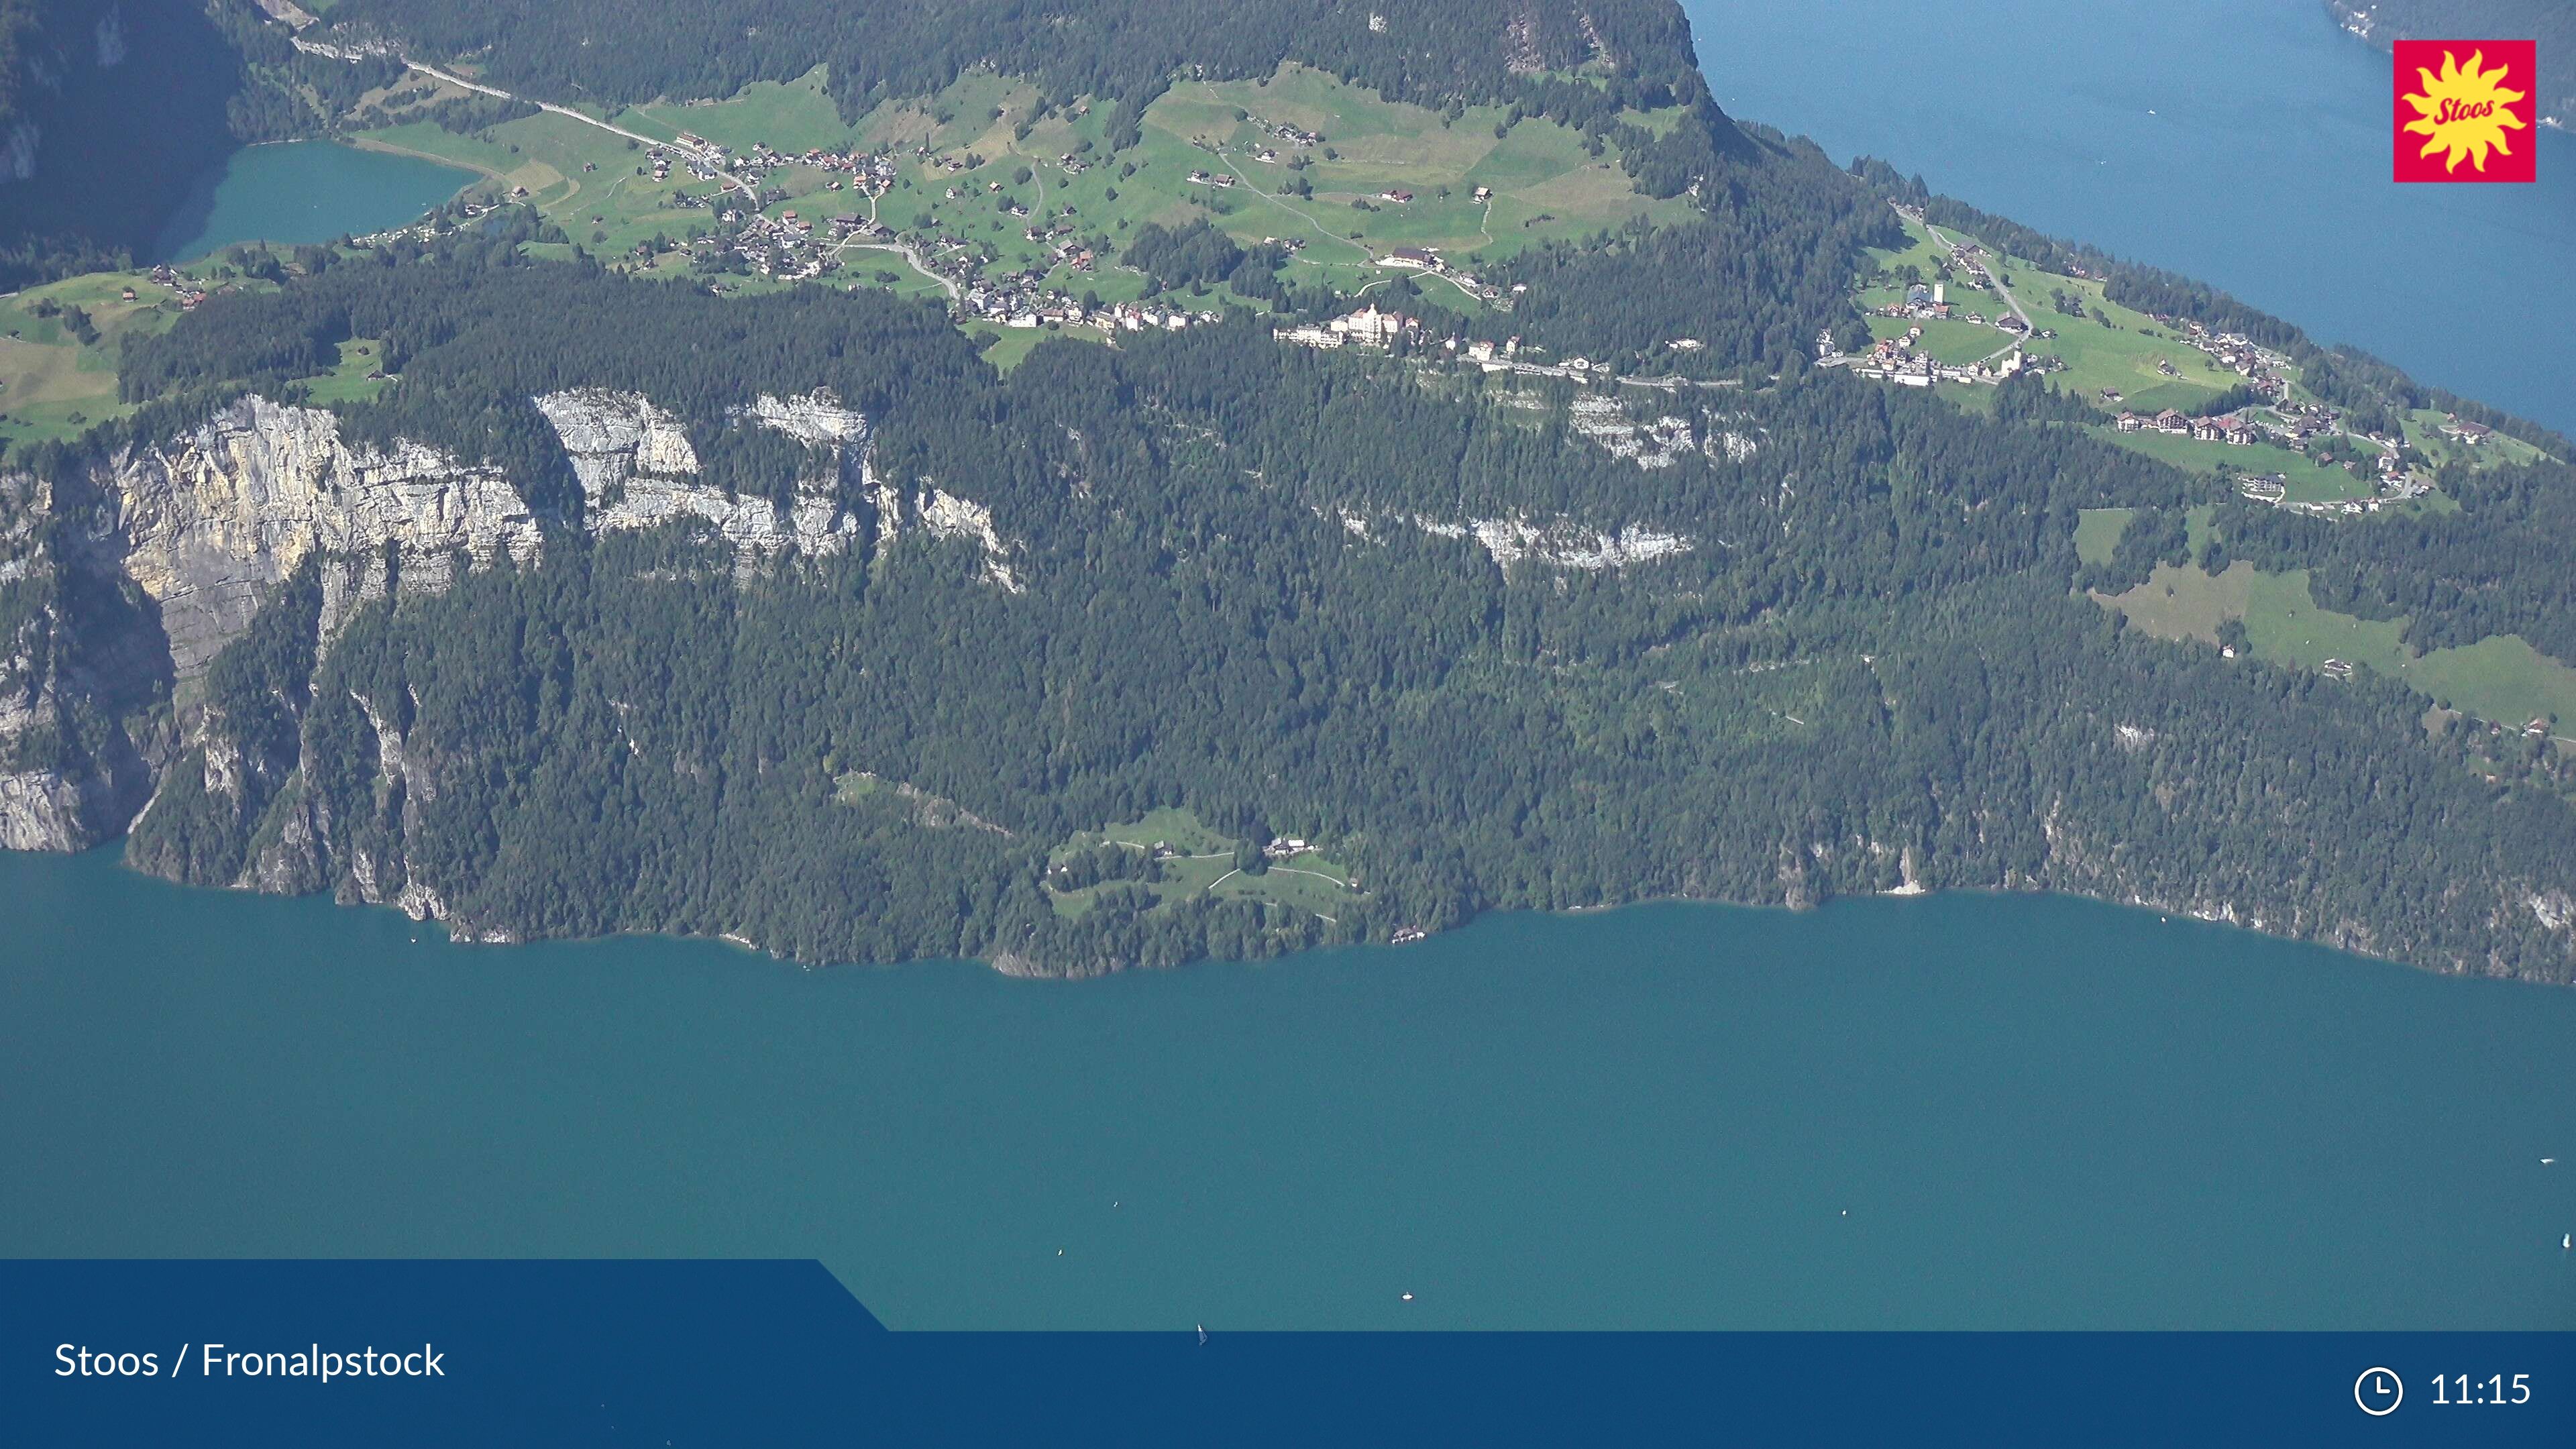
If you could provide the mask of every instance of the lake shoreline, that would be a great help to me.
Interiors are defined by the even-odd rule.
[[[1730,113],[1811,138],[1838,163],[1866,153],[1992,214],[2219,288],[2330,346],[2347,342],[2434,386],[2576,436],[2576,395],[2554,381],[2576,375],[2576,291],[2546,282],[2576,271],[2576,137],[2544,127],[2537,185],[2397,185],[2390,180],[2389,54],[2348,33],[2314,0],[2271,8],[2188,0],[2158,10],[2153,45],[2104,46],[2097,15],[2036,0],[1999,0],[1957,14],[1937,45],[1871,6],[1763,7],[1736,0],[1682,0],[1716,100]],[[2045,87],[1998,87],[1985,106],[1962,107],[1953,88],[1931,82],[1943,54],[1975,56],[2001,74],[2047,74]],[[2261,138],[2259,165],[2212,165],[2240,152],[2248,136]],[[2424,265],[2419,258],[2475,256],[2472,265]],[[1748,54],[1778,58],[1777,65],[1728,64]]]
[[[0,1149],[28,1190],[0,1196],[0,1242],[19,1257],[815,1257],[896,1328],[1630,1329],[2575,1328],[2560,1249],[2576,1186],[2537,1159],[2576,1156],[2576,998],[2452,982],[2280,940],[2056,896],[1842,898],[1810,912],[1675,903],[1586,915],[1496,913],[1401,951],[1341,949],[1040,990],[952,959],[865,971],[757,970],[717,942],[636,938],[460,952],[394,915],[240,892],[179,892],[100,858],[0,856],[13,930],[0,943]]]
[[[326,243],[344,235],[365,235],[411,223],[489,177],[481,169],[351,138],[329,137],[258,143],[233,149],[217,168],[198,177],[149,250],[145,264],[187,264],[229,246],[250,242],[289,245]]]
[[[1265,956],[1205,957],[1163,966],[1118,963],[1059,971],[1006,948],[988,957],[913,956],[894,960],[807,960],[776,950],[734,930],[694,933],[628,931],[592,936],[523,936],[515,932],[458,923],[420,908],[418,901],[342,901],[320,891],[297,895],[191,885],[130,867],[123,859],[123,836],[81,852],[0,852],[37,859],[109,858],[115,871],[179,891],[215,895],[246,893],[273,900],[322,903],[335,911],[384,912],[419,927],[434,927],[445,945],[506,950],[628,942],[716,945],[813,974],[893,970],[922,964],[967,964],[1008,980],[1090,982],[1140,975],[1153,976],[1215,967],[1294,962],[1301,958],[1356,949],[1391,951],[1440,940],[1490,921],[1523,917],[1578,921],[1670,907],[1759,913],[1794,918],[1857,902],[1971,899],[2059,899],[2180,919],[2439,978],[2512,982],[2552,990],[2572,989],[2564,983],[2465,969],[2447,969],[2370,952],[2348,944],[2269,930],[2236,916],[2232,903],[2215,908],[2156,901],[2137,895],[2114,897],[2037,886],[1995,885],[1930,886],[1916,880],[1882,890],[1833,894],[1816,901],[1741,901],[1721,897],[1668,894],[1568,907],[1499,906],[1480,909],[1452,927],[1403,939],[1326,942]]]

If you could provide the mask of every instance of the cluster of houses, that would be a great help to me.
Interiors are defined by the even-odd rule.
[[[1372,304],[1362,309],[1324,322],[1274,330],[1274,338],[1285,343],[1329,349],[1352,345],[1388,348],[1407,336],[1418,337],[1423,329],[1421,319],[1382,310]]]
[[[894,184],[896,173],[892,157],[861,151],[843,153],[811,148],[800,154],[783,153],[763,142],[755,142],[738,157],[694,134],[682,133],[674,147],[651,147],[646,154],[656,180],[667,180],[673,163],[684,165],[699,180],[715,180],[729,171],[742,183],[756,188],[767,172],[786,166],[800,166],[837,174],[826,182],[826,190],[842,191],[846,175],[850,189],[869,195],[880,195]]]
[[[1422,319],[1379,309],[1374,303],[1361,309],[1320,323],[1274,329],[1274,338],[1285,343],[1328,349],[1352,346],[1391,348],[1400,340],[1421,341],[1425,333]],[[1494,371],[1514,366],[1522,350],[1520,337],[1514,336],[1503,341],[1444,339],[1443,348]],[[1566,367],[1585,374],[1593,370],[1591,362],[1577,358]],[[1564,367],[1547,371],[1564,372]]]
[[[2288,476],[2278,472],[2240,476],[2237,481],[2239,493],[2249,500],[2292,511],[2319,516],[2343,515],[2358,516],[2379,512],[2385,506],[2425,496],[2433,490],[2430,480],[2401,470],[2383,473],[2379,492],[2374,496],[2357,499],[2291,501],[2287,498]]]
[[[2129,411],[2119,412],[2114,423],[2119,432],[2151,432],[2235,445],[2271,441],[2305,455],[2319,439],[2348,435],[2381,449],[2373,465],[2385,489],[2398,498],[2418,496],[2430,486],[2408,476],[2400,452],[2405,438],[2374,433],[2352,433],[2340,427],[2341,413],[2332,407],[2312,403],[2299,405],[2274,405],[2267,416],[2244,411],[2224,416],[2192,417],[2170,408],[2152,415]],[[2116,391],[2104,389],[2104,402],[2115,405],[2122,399]]]
[[[1918,283],[1909,287],[1904,301],[1872,309],[1873,315],[1894,319],[1929,320],[1963,320],[1972,325],[1989,325],[1989,320],[1982,311],[1972,310],[1960,315],[1946,299],[1944,284],[1936,283],[1928,285]],[[2007,311],[1996,314],[1990,325],[2009,333],[2043,339],[2055,336],[2054,330],[2043,329],[2033,334],[2022,319]]]
[[[679,145],[673,147],[653,146],[647,149],[647,161],[652,179],[658,182],[668,182],[674,163],[685,167],[691,177],[700,181],[717,179],[719,172],[714,150],[701,141],[684,133]]]
[[[203,282],[165,264],[153,267],[150,273],[151,281],[171,290],[182,308],[192,310],[202,302],[207,294]],[[122,299],[130,301],[136,299],[135,289],[125,288]]]
[[[1370,306],[1320,323],[1273,329],[1274,338],[1284,343],[1327,349],[1355,346],[1387,349],[1404,340],[1420,342],[1426,333],[1422,319]],[[1579,357],[1553,367],[1521,362],[1522,340],[1516,334],[1499,342],[1484,339],[1464,340],[1453,336],[1443,339],[1442,349],[1490,371],[1511,370],[1581,378],[1595,373],[1605,382],[1611,379],[1610,369]]]
[[[468,196],[416,222],[350,238],[353,244],[361,246],[383,246],[406,237],[432,239],[452,232],[451,216],[470,222],[528,197],[525,187],[515,187],[506,199],[478,200]]]
[[[1014,326],[1036,326],[1049,321],[1112,327],[1115,323],[1096,319],[1044,282],[1051,269],[1060,265],[1082,274],[1093,270],[1097,262],[1091,250],[1070,235],[1074,228],[1068,219],[1025,228],[1024,239],[1050,244],[1041,265],[987,275],[987,253],[961,235],[950,233],[925,237],[919,249],[903,248],[916,265],[951,285],[959,320],[981,319]],[[812,226],[790,209],[774,219],[756,216],[746,223],[742,246],[775,248],[794,268],[763,275],[812,276],[835,269],[841,244],[886,245],[899,241],[892,227],[851,212],[829,217],[824,241],[817,243]]]
[[[1283,343],[1326,349],[1350,346],[1390,349],[1399,343],[1424,344],[1428,338],[1423,320],[1371,306],[1321,322],[1274,329],[1273,338]],[[1508,372],[1608,385],[1621,381],[1612,365],[1578,356],[1557,363],[1533,362],[1519,335],[1498,340],[1451,337],[1441,339],[1440,352],[1488,372]],[[1699,339],[1683,338],[1665,344],[1674,352],[1695,351],[1705,346]],[[1628,379],[1652,384],[1655,379]]]
[[[2151,415],[2126,410],[2118,414],[2114,426],[2120,433],[2150,432],[2240,446],[2271,440],[2305,455],[2314,439],[2339,433],[2337,411],[2327,406],[2310,404],[2276,409],[2270,418],[2243,412],[2221,416],[2189,416],[2170,408]],[[2359,514],[2378,511],[2383,504],[2421,497],[2433,491],[2431,481],[2407,468],[2401,450],[2404,440],[2374,434],[2345,434],[2379,447],[2373,466],[2379,493],[2368,499],[2294,503],[2286,499],[2288,477],[2278,473],[2241,476],[2238,490],[2249,499],[2303,512]],[[2107,400],[2116,403],[2120,395],[2105,389]]]
[[[1454,269],[1435,249],[1406,246],[1398,246],[1377,257],[1376,264],[1387,269],[1421,271],[1444,277],[1484,301],[1499,304],[1498,310],[1510,310],[1510,303],[1504,300],[1502,288],[1481,282],[1475,275]],[[1514,286],[1512,290],[1516,295],[1527,290],[1525,284]],[[1411,199],[1411,192],[1400,193],[1406,201]]]
[[[699,237],[693,244],[694,251],[725,250],[741,257],[751,270],[762,276],[798,280],[822,276],[838,268],[835,243],[884,241],[893,238],[893,229],[853,212],[839,213],[823,220],[804,216],[792,207],[774,216],[727,207],[717,215],[722,226],[734,229],[720,235]]]
[[[1918,323],[1899,336],[1878,339],[1867,353],[1841,354],[1830,331],[1820,333],[1817,340],[1819,360],[1828,364],[1848,366],[1855,376],[1907,386],[1928,387],[1937,382],[1994,384],[2025,371],[2045,371],[2062,364],[2052,358],[2031,359],[2016,349],[1998,358],[1966,364],[1942,363],[1921,347],[1923,329]]]
[[[737,254],[760,276],[789,279],[813,278],[835,270],[831,241],[893,239],[894,232],[851,213],[832,217],[829,235],[818,237],[815,223],[790,209],[774,217],[728,207],[719,218],[727,233],[698,247],[718,246]],[[704,180],[727,177],[756,188],[764,170],[793,164],[849,173],[860,193],[882,196],[897,181],[894,158],[865,152],[786,154],[756,142],[738,159],[702,137],[684,133],[674,146],[652,148],[649,154],[656,178],[667,178],[672,165],[684,165]],[[1069,304],[1038,286],[1038,276],[987,279],[981,275],[982,259],[957,237],[943,237],[937,259],[925,263],[937,276],[973,290],[981,298],[963,308],[968,314],[1006,321],[1017,318],[1102,325],[1068,313]],[[1049,245],[1048,264],[1088,273],[1099,260],[1074,237],[1073,207],[1066,206],[1063,216],[1034,220],[1021,231],[1024,240]],[[1377,259],[1381,267],[1442,275],[1481,299],[1509,307],[1500,289],[1450,267],[1433,249],[1397,246]],[[1303,148],[1322,144],[1322,134],[1254,117],[1252,122],[1267,135]],[[981,162],[976,156],[934,158],[926,145],[913,148],[917,158],[948,172],[966,171]],[[1240,184],[1233,174],[1196,169],[1187,175],[1190,184],[1228,190]],[[1069,177],[1089,169],[1082,157],[1068,153],[1055,161]],[[1117,330],[1152,325],[1140,316],[1117,318],[1107,324]],[[1401,205],[1414,199],[1410,191],[1389,187],[1380,199]],[[1027,206],[1005,208],[1012,218],[1031,220]],[[1264,146],[1255,159],[1276,162],[1279,152]],[[1488,200],[1491,190],[1478,186],[1476,200]],[[947,199],[960,200],[961,187],[951,186]],[[1284,242],[1292,251],[1303,247],[1303,238]],[[997,180],[986,187],[999,193]]]
[[[2287,356],[2260,346],[2242,334],[2212,331],[2197,321],[2153,313],[2155,321],[2172,329],[2185,343],[2209,356],[2217,365],[2247,379],[2258,391],[2275,397],[2285,395],[2287,386],[2279,371],[2290,364]]]
[[[1311,147],[1323,144],[1326,138],[1322,133],[1306,131],[1290,125],[1273,122],[1258,116],[1251,116],[1251,123],[1264,134],[1299,147]]]
[[[1965,274],[1972,284],[1980,288],[1993,289],[1995,283],[1983,260],[1987,253],[1982,245],[1971,240],[1964,240],[1949,246],[1948,262],[1955,271]],[[1920,207],[1900,204],[1895,208],[1899,214],[1919,225],[1926,225],[1924,212]]]
[[[2117,431],[2125,433],[2148,431],[2236,445],[2249,445],[2262,439],[2263,431],[2252,422],[2236,416],[2191,417],[2169,408],[2151,416],[2130,411],[2119,412],[2114,424]]]
[[[1013,329],[1032,329],[1047,325],[1089,327],[1108,334],[1182,330],[1192,326],[1212,325],[1222,320],[1221,314],[1212,310],[1193,311],[1148,303],[1118,303],[1089,307],[1054,290],[1038,288],[1020,279],[1008,284],[970,287],[954,310],[960,320],[980,319]]]
[[[724,148],[691,133],[683,132],[672,146],[648,146],[646,155],[653,179],[667,182],[675,165],[683,168],[691,178],[700,181],[724,181],[734,162]],[[746,185],[756,186],[759,179],[757,170],[747,170],[736,178]]]
[[[1982,259],[1985,254],[1983,246],[1972,241],[1964,241],[1951,245],[1949,259],[1954,269],[1964,273],[1973,285],[1982,289],[1994,290],[1994,282]]]
[[[722,237],[699,238],[698,249],[721,248],[741,257],[748,267],[761,276],[798,280],[814,278],[833,270],[837,263],[818,237],[817,222],[790,208],[775,217],[728,207],[718,215],[720,223],[737,229]],[[863,219],[849,216],[858,227],[843,229],[836,218],[829,235],[834,239],[850,235],[853,230],[867,226]]]
[[[1902,302],[1889,304],[1875,309],[1875,315],[1893,318],[1923,320],[1951,318],[1951,306],[1946,297],[1946,284],[1937,282],[1930,284],[1916,283],[1909,286]]]

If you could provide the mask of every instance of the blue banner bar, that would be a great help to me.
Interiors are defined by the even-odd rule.
[[[807,1262],[20,1262],[0,1264],[0,1441],[41,1445],[1339,1444],[1866,1443],[2013,1445],[2576,1445],[2576,1334],[1723,1334],[999,1333],[890,1334],[818,1264]]]

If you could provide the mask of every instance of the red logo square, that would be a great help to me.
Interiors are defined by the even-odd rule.
[[[2394,178],[2397,182],[2533,182],[2536,178],[2536,43],[2531,40],[2398,40],[2393,44]]]

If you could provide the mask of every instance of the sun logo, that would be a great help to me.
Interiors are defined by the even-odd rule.
[[[2446,170],[2456,170],[2463,158],[2472,159],[2478,171],[2485,172],[2490,149],[2507,156],[2513,153],[2506,132],[2529,129],[2507,106],[2527,95],[2503,85],[2510,68],[2501,64],[2491,71],[2482,71],[2483,52],[2473,51],[2466,67],[2458,66],[2455,55],[2445,52],[2439,76],[2424,68],[2417,71],[2424,91],[2404,97],[2418,115],[2402,129],[2429,137],[2421,146],[2419,157],[2447,150]]]
[[[2396,179],[2400,181],[2531,181],[2535,174],[2530,97],[2536,46],[2530,41],[2475,42],[2397,41],[2395,48],[2397,110]],[[2526,133],[2519,147],[2514,133]],[[2473,170],[2462,173],[2464,160]]]

